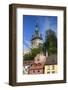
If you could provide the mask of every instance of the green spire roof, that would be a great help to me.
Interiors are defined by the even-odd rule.
[[[41,39],[42,41],[42,36],[39,31],[39,25],[37,23],[35,26],[35,31],[33,35],[32,34],[32,39],[31,40],[37,39]]]

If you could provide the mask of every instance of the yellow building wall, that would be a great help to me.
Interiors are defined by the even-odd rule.
[[[44,70],[44,74],[48,74],[46,73],[48,72],[52,73],[54,71],[56,74],[58,72],[58,68],[57,65],[45,65]],[[54,67],[54,68],[53,69],[53,67]]]

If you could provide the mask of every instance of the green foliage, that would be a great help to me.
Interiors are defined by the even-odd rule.
[[[33,60],[35,56],[39,53],[40,53],[41,49],[40,46],[39,48],[35,48],[31,49],[31,52],[27,54],[24,55],[24,60]]]
[[[23,56],[24,60],[31,60],[31,53],[28,53]]]
[[[46,33],[46,39],[44,45],[44,50],[46,51],[47,50],[50,56],[50,54],[56,54],[57,52],[57,38],[55,34],[55,32],[50,29],[51,30],[47,30]]]
[[[33,48],[32,50],[31,48],[31,53],[34,58],[39,52],[40,54],[41,48]]]

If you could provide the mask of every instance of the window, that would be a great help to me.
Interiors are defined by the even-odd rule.
[[[37,71],[40,72],[40,70]]]
[[[32,66],[32,65],[33,64],[29,65]]]
[[[33,70],[33,73],[35,73],[35,70]]]
[[[52,73],[55,73],[55,71],[52,71]]]
[[[48,65],[47,70],[50,70],[50,66],[49,67]]]
[[[47,74],[50,74],[50,72],[47,72]]]
[[[39,61],[39,59],[36,60]]]

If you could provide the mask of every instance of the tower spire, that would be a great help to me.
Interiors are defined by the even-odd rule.
[[[32,36],[31,43],[32,41],[32,47],[35,48],[39,47],[39,46],[42,42],[43,38],[42,40],[42,35],[40,33],[38,22],[35,26],[35,31],[33,35]]]
[[[35,36],[38,37],[39,37],[39,28],[38,24],[36,24],[35,29]]]

